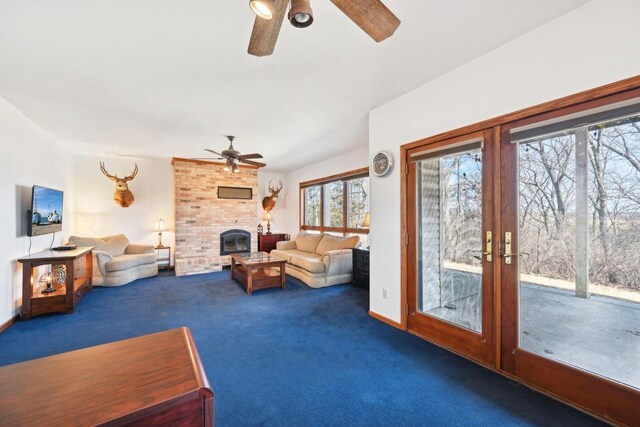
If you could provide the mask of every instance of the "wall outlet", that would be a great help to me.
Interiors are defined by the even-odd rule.
[[[388,297],[388,290],[385,288],[383,288],[382,291],[382,295],[384,299],[387,299]]]

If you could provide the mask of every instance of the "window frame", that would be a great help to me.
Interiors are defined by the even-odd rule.
[[[348,227],[348,183],[352,180],[362,178],[369,178],[369,167],[365,167],[346,172],[299,183],[299,231],[317,231],[323,233],[327,232],[347,234],[369,234],[369,228],[358,228]],[[325,185],[342,180],[343,188],[343,227],[330,227],[324,225]],[[310,187],[320,186],[320,213],[319,211],[320,222],[320,226],[311,226],[305,224],[306,212],[306,205],[305,190]]]

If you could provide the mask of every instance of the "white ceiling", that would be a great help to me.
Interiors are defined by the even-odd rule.
[[[296,29],[285,21],[274,56],[259,58],[246,54],[254,17],[246,0],[0,0],[0,95],[74,151],[105,156],[150,157],[201,157],[206,147],[219,151],[227,147],[222,134],[237,134],[236,148],[245,153],[258,151],[264,155],[269,170],[287,171],[368,143],[367,113],[372,109],[587,2],[583,0],[385,0],[385,4],[403,21],[395,36],[377,45],[327,0],[313,0],[315,23],[307,29]]]

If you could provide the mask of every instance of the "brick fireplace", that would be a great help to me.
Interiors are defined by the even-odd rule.
[[[172,162],[174,179],[175,215],[175,267],[176,275],[187,275],[221,270],[224,265],[230,264],[230,255],[222,255],[225,251],[221,246],[222,234],[230,231],[247,236],[248,247],[255,251],[257,247],[256,227],[258,223],[257,212],[258,205],[257,170],[253,168],[241,167],[239,173],[224,172],[224,165],[213,163],[174,158]],[[253,199],[234,199],[218,198],[218,186],[253,188]],[[239,243],[238,247],[242,246],[242,240],[232,240]]]

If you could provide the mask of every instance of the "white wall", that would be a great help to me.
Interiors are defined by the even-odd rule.
[[[0,314],[0,325],[18,313],[22,296],[22,269],[16,260],[28,254],[29,242],[27,235],[27,226],[29,219],[27,213],[31,203],[31,189],[34,184],[40,185],[64,191],[63,222],[63,231],[55,236],[55,246],[67,238],[72,227],[73,196],[72,163],[71,154],[47,133],[2,98],[0,98],[0,199],[3,205],[0,216]],[[52,240],[52,235],[32,237],[32,252],[48,249]]]
[[[640,32],[638,25],[640,14],[640,0],[598,0],[591,2],[388,103],[370,113],[370,136],[369,147],[371,155],[380,150],[388,150],[398,159],[400,146],[406,143],[554,99],[640,74]],[[394,321],[400,321],[401,314],[400,285],[400,171],[396,169],[389,177],[371,179],[371,310]],[[382,298],[383,288],[388,288],[388,299]]]
[[[130,159],[97,157],[75,154],[74,159],[74,176],[76,193],[74,214],[75,218],[73,233],[82,236],[104,236],[123,233],[134,243],[158,244],[158,234],[153,231],[157,219],[163,218],[169,230],[163,233],[162,241],[164,245],[170,245],[174,249],[174,206],[173,173],[170,159]],[[113,199],[116,184],[101,173],[99,161],[104,161],[107,171],[111,174],[121,176],[126,175],[138,164],[139,171],[136,177],[128,183],[135,198],[134,203],[127,208],[120,207]]]
[[[155,221],[162,216],[171,231],[163,233],[163,244],[170,245],[175,249],[173,171],[170,159],[131,159],[98,157],[75,154],[74,159],[74,174],[76,193],[76,202],[74,234],[96,236],[103,236],[120,233],[126,234],[132,242],[157,244],[157,233],[153,232]],[[112,200],[115,189],[114,182],[105,177],[99,169],[99,161],[104,162],[109,173],[121,176],[128,173],[137,161],[139,172],[135,179],[128,184],[135,197],[135,201],[129,208],[122,208]],[[256,227],[261,220],[263,212],[261,204],[261,199],[269,194],[268,187],[270,179],[273,186],[277,186],[279,181],[284,182],[284,174],[258,170],[258,193],[259,201],[256,216]],[[280,231],[277,224],[285,215],[287,202],[282,192],[272,214],[274,218],[272,231]]]
[[[286,199],[286,213],[284,222],[278,222],[276,228],[277,232],[283,232],[291,234],[292,238],[299,232],[299,183],[365,167],[368,166],[369,148],[366,144],[356,149],[340,155],[327,159],[318,162],[290,172],[285,175],[285,186],[284,190]]]
[[[275,206],[271,213],[273,219],[271,222],[272,227],[271,229],[273,233],[287,232],[282,229],[283,218],[286,218],[288,203],[284,187],[285,183],[285,175],[281,173],[267,172],[260,170],[258,172],[258,201],[256,221],[256,228],[259,222],[263,224],[264,232],[266,232],[266,221],[263,221],[262,218],[264,211],[262,207],[262,202],[263,198],[270,195],[270,191],[268,189],[269,183],[271,180],[271,186],[277,188],[281,182],[283,184],[283,188],[280,192]]]

